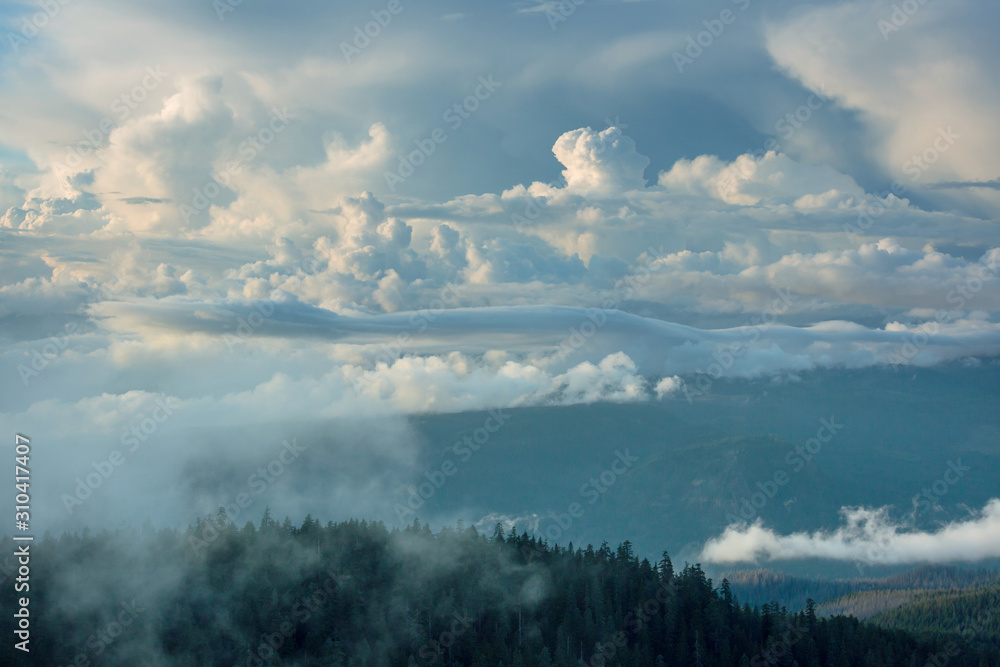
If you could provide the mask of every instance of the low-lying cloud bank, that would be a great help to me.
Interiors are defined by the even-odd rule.
[[[120,336],[139,334],[148,340],[167,333],[221,337],[228,347],[246,342],[269,348],[281,340],[303,340],[307,344],[337,343],[365,360],[368,375],[390,371],[402,357],[446,355],[455,352],[478,358],[468,363],[489,368],[491,360],[509,357],[550,371],[563,372],[583,362],[597,363],[611,355],[625,354],[640,373],[651,377],[705,374],[714,377],[750,378],[836,366],[859,368],[881,365],[929,366],[972,357],[992,357],[1000,353],[1000,324],[943,311],[917,323],[891,322],[877,329],[846,321],[824,321],[802,327],[779,324],[771,311],[748,319],[745,325],[721,329],[703,329],[611,309],[546,306],[518,306],[427,310],[361,317],[340,314],[297,301],[195,301],[178,298],[105,302],[94,305],[90,311],[105,327]]]
[[[885,565],[921,563],[972,562],[1000,556],[1000,498],[993,498],[975,517],[950,523],[935,531],[907,531],[905,525],[891,520],[886,509],[842,508],[844,524],[833,532],[795,533],[783,536],[763,526],[759,519],[752,525],[729,526],[719,537],[708,540],[700,556],[706,562],[725,564],[732,563],[817,558]]]

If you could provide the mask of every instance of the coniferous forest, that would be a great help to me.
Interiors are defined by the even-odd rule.
[[[842,616],[818,619],[813,601],[794,614],[775,603],[752,607],[735,598],[727,580],[712,582],[698,564],[675,566],[665,552],[657,562],[637,557],[628,541],[616,547],[553,546],[526,534],[506,534],[499,524],[489,536],[461,525],[434,533],[417,520],[403,531],[359,520],[324,525],[309,516],[298,526],[265,516],[260,525],[235,526],[223,512],[184,531],[122,528],[114,532],[48,537],[36,546],[32,568],[35,641],[30,662],[48,665],[473,665],[477,666],[562,665],[853,667],[947,665],[1000,665],[1000,651],[992,639],[945,632],[911,634]],[[4,608],[13,608],[12,586],[3,587]],[[12,620],[4,614],[4,633],[10,637]]]
[[[763,569],[725,571],[718,576],[729,579],[733,591],[742,600],[756,605],[778,599],[791,610],[797,611],[803,609],[808,599],[826,600],[817,610],[824,615],[850,614],[862,619],[884,610],[870,601],[882,597],[894,597],[908,602],[926,591],[953,591],[994,587],[1000,586],[1000,571],[981,568],[977,569],[952,565],[923,565],[908,571],[879,578],[863,577],[832,579],[796,576],[778,571]],[[862,600],[866,606],[858,606]]]

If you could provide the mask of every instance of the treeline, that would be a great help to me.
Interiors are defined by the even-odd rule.
[[[889,610],[894,609],[910,603],[921,594],[918,590],[908,589],[901,590],[878,590],[853,593],[821,604],[816,611],[824,616],[847,615],[864,620]]]
[[[727,571],[720,575],[728,580],[735,595],[752,605],[761,605],[772,600],[779,600],[791,610],[797,611],[805,608],[807,601],[811,599],[820,602],[841,597],[860,590],[872,590],[878,587],[874,580],[818,579],[796,576],[765,569]]]
[[[954,635],[959,632],[975,641],[1000,643],[1000,586],[957,591],[947,591],[918,594],[906,604],[873,616],[870,621],[883,626],[903,629],[924,634]]]
[[[926,565],[895,575],[891,575],[877,581],[885,588],[950,589],[960,589],[984,586],[1000,585],[1000,571],[983,568],[976,568],[941,565]]]
[[[323,524],[309,516],[299,525],[274,522],[267,513],[260,525],[234,526],[222,513],[185,530],[130,529],[46,539],[36,545],[32,563],[32,664],[223,665],[387,665],[558,666],[599,665],[706,667],[773,665],[783,667],[923,666],[932,660],[954,666],[1000,665],[1000,650],[986,645],[969,646],[955,636],[915,636],[845,617],[819,618],[811,601],[803,612],[791,613],[776,603],[755,607],[739,602],[726,580],[716,587],[697,564],[676,569],[666,553],[655,563],[636,557],[630,544],[582,548],[554,546],[526,534],[507,534],[499,524],[488,537],[471,527],[444,528],[435,534],[417,520],[403,531],[359,520]],[[3,609],[12,609],[12,586],[3,587]],[[11,618],[4,614],[2,631],[12,637]]]
[[[879,578],[821,579],[796,576],[764,569],[728,571],[720,574],[730,581],[733,592],[742,600],[759,605],[772,600],[780,600],[791,610],[797,611],[804,608],[809,598],[821,603],[862,591],[886,591],[960,589],[994,585],[1000,585],[1000,572],[991,569],[962,567],[946,565],[925,565],[901,573]],[[838,606],[828,607],[824,605],[823,610],[831,609],[833,613],[842,613]],[[885,607],[869,612],[876,613]],[[865,617],[858,612],[859,619]]]

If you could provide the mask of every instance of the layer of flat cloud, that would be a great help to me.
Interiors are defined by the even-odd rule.
[[[332,341],[395,356],[436,354],[443,350],[461,350],[474,355],[493,351],[534,355],[544,363],[556,365],[577,359],[599,359],[624,350],[647,373],[691,374],[719,362],[720,355],[730,358],[712,373],[728,377],[749,377],[821,367],[858,367],[895,364],[926,366],[969,357],[992,356],[1000,343],[1000,326],[981,319],[934,319],[915,325],[894,322],[875,330],[847,321],[826,321],[803,327],[774,324],[774,312],[763,312],[739,328],[704,330],[613,310],[542,306],[487,308],[452,308],[363,317],[344,316],[299,302],[216,302],[164,299],[156,301],[121,301],[97,303],[90,309],[106,327],[124,334],[140,334],[150,339],[171,330],[177,334],[214,336],[218,344],[261,344],[270,339]],[[772,306],[784,304],[779,295]]]

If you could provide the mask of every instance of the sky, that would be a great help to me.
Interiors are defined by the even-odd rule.
[[[52,530],[209,509],[247,484],[247,472],[276,459],[292,439],[324,451],[318,465],[339,480],[332,494],[355,515],[378,509],[380,488],[404,476],[417,454],[406,416],[518,406],[664,400],[722,377],[785,377],[822,368],[992,363],[1000,349],[1000,148],[997,7],[984,1],[808,2],[787,0],[494,2],[330,2],[52,0],[38,4],[4,3],[0,71],[0,426],[38,441],[37,516]],[[301,507],[313,507],[321,491],[301,488]]]

